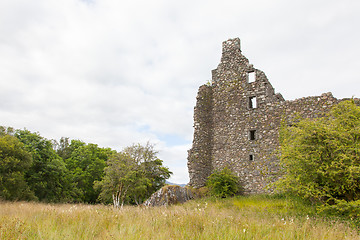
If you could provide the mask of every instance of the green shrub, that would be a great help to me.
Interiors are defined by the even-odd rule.
[[[240,188],[238,179],[230,169],[226,168],[225,167],[222,171],[217,170],[212,174],[208,177],[206,184],[209,190],[210,195],[223,198],[237,194],[242,189]]]
[[[328,204],[319,206],[318,209],[319,213],[322,213],[328,215],[345,217],[358,218],[360,217],[360,200],[354,201],[336,200],[335,199],[335,204],[331,205]]]
[[[355,104],[353,100],[348,101],[344,101],[335,106],[325,117],[314,119],[304,119],[291,126],[287,126],[283,125],[280,132],[280,164],[283,170],[282,176],[277,183],[277,190],[281,192],[289,192],[294,193],[298,196],[322,204],[318,207],[318,211],[326,215],[335,215],[341,217],[347,217],[359,219],[360,215],[360,107]]]
[[[290,191],[302,197],[323,203],[335,204],[337,200],[353,201],[360,200],[360,107],[355,104],[354,101],[344,101],[335,106],[327,116],[316,119],[305,119],[300,121],[295,125],[289,127],[283,126],[280,132],[280,163],[284,171],[282,178],[278,181],[277,189],[281,191]]]

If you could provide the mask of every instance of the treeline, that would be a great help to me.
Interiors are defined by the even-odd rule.
[[[132,204],[140,204],[165,184],[165,180],[172,174],[167,167],[163,166],[163,161],[159,159],[153,145],[149,143],[145,145],[135,144],[126,148],[120,152],[107,148],[102,148],[97,145],[67,138],[62,138],[58,141],[45,139],[38,133],[12,128],[0,127],[0,199],[7,200],[17,200],[51,202],[113,203],[117,206],[127,203]]]

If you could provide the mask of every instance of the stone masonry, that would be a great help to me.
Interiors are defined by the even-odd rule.
[[[190,185],[196,188],[204,186],[207,177],[216,169],[229,168],[237,174],[242,182],[246,193],[262,193],[267,191],[265,188],[267,184],[276,179],[275,174],[278,168],[278,160],[276,156],[276,151],[279,145],[279,131],[282,119],[290,123],[295,117],[314,118],[322,116],[334,105],[342,101],[333,97],[331,93],[326,93],[319,96],[302,98],[292,101],[285,101],[281,94],[275,92],[264,72],[255,68],[241,52],[240,45],[240,39],[236,38],[223,42],[221,62],[216,69],[212,71],[212,81],[208,84],[200,86],[197,97],[197,101],[194,111],[194,136],[192,148],[188,152],[188,165],[190,180]]]

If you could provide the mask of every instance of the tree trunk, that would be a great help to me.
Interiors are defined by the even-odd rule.
[[[115,208],[119,208],[120,206],[120,194],[121,193],[117,192],[112,194],[113,202]]]

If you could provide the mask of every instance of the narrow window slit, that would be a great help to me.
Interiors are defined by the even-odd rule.
[[[256,130],[250,130],[250,138],[249,136],[250,140],[255,140],[256,138],[255,134]]]

